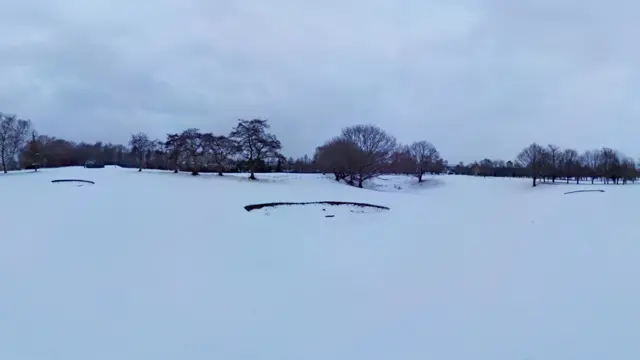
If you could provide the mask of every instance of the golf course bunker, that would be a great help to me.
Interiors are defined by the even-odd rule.
[[[94,182],[89,180],[77,179],[57,179],[50,182],[55,183],[62,183],[77,186],[93,185],[96,183]]]
[[[313,216],[321,216],[327,218],[333,218],[337,216],[342,216],[356,214],[367,214],[385,212],[391,209],[387,208],[389,207],[364,203],[332,201],[319,201],[315,202],[281,202],[254,204],[243,207],[249,212],[258,210],[265,215],[280,214],[307,214]]]
[[[584,193],[585,192],[599,192],[603,193],[606,191],[599,189],[593,189],[591,190],[578,190],[566,192],[564,194]]]

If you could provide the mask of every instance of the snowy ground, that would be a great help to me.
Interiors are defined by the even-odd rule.
[[[373,189],[354,189],[318,175],[268,174],[256,183],[237,176],[188,175],[114,168],[100,169],[66,168],[0,175],[0,359],[16,360],[217,359],[331,360],[344,359],[433,359],[498,360],[639,359],[638,327],[640,323],[640,241],[637,211],[640,185],[543,185],[532,189],[528,180],[440,176],[418,186],[402,176],[386,176],[369,185]],[[391,207],[390,211],[353,212],[333,208],[334,218],[325,218],[321,209],[277,209],[247,212],[242,206],[259,202],[326,200],[364,202]],[[96,185],[51,184],[49,180],[68,177],[94,180]],[[563,194],[568,190],[603,188],[606,192]]]

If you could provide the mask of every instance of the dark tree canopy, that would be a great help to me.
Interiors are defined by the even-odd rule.
[[[131,148],[131,152],[137,157],[138,163],[139,171],[142,171],[143,166],[144,168],[145,161],[148,157],[148,153],[152,146],[152,141],[148,138],[147,134],[140,132],[141,133],[132,134],[129,144]]]
[[[333,173],[336,181],[344,180],[351,181],[347,178],[351,175],[357,164],[359,149],[354,143],[341,137],[335,137],[316,149],[314,157],[314,161],[317,167],[323,172]]]
[[[424,174],[433,170],[441,156],[433,144],[423,140],[424,141],[418,141],[411,144],[408,149],[410,155],[414,163],[415,168],[413,173],[415,177],[417,177],[419,182],[422,182]]]
[[[192,175],[199,175],[201,163],[201,157],[205,154],[207,141],[213,135],[209,134],[204,134],[200,133],[199,129],[191,128],[186,130],[180,135],[185,154],[191,162],[192,170]]]
[[[250,170],[250,179],[256,180],[255,169],[259,162],[263,161],[269,158],[276,158],[282,147],[280,142],[274,135],[266,131],[271,127],[266,120],[259,119],[247,120],[240,119],[236,127],[231,132],[229,136],[237,142],[240,153],[247,163]]]
[[[353,155],[353,165],[350,171],[350,178],[359,187],[363,187],[364,181],[371,179],[385,172],[391,163],[391,158],[394,151],[397,147],[397,142],[395,138],[387,133],[379,127],[374,125],[355,125],[343,129],[340,137],[354,146],[358,150]]]
[[[208,149],[211,155],[212,161],[218,170],[218,175],[222,176],[226,167],[230,166],[233,156],[239,153],[240,149],[239,144],[235,140],[225,136],[212,136],[209,140],[208,145]]]
[[[533,181],[533,185],[535,188],[537,178],[541,176],[544,163],[544,149],[539,145],[534,143],[527,147],[518,155],[517,159],[521,166],[529,171],[531,177]]]

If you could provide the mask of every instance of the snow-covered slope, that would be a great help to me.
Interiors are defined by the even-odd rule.
[[[269,174],[252,183],[240,175],[217,177],[111,168],[101,169],[65,168],[0,175],[0,358],[13,360],[74,359],[298,359],[486,359],[497,360],[638,359],[640,352],[636,326],[640,323],[640,273],[637,207],[640,185],[584,187],[605,189],[604,193],[563,194],[583,187],[574,185],[543,185],[532,189],[528,180],[441,176],[419,187],[404,177],[384,177],[368,185],[376,190],[350,188],[320,175]],[[317,211],[297,211],[293,208],[246,212],[243,206],[255,202],[325,200],[365,202],[390,207],[391,211],[359,213],[332,209],[336,216],[328,219]],[[50,179],[81,178],[95,181],[96,185],[52,184]]]

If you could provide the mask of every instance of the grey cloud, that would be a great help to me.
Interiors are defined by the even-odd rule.
[[[348,124],[375,122],[404,141],[430,139],[450,161],[473,160],[486,156],[509,159],[530,141],[551,142],[580,149],[606,145],[640,156],[634,134],[640,131],[639,108],[636,104],[638,52],[633,40],[640,27],[634,16],[640,6],[627,0],[610,3],[538,0],[393,1],[274,1],[240,0],[224,2],[197,0],[171,1],[75,0],[42,2],[29,0],[3,4],[7,20],[0,23],[0,109],[30,117],[42,132],[74,139],[126,142],[131,132],[144,131],[156,137],[191,126],[216,132],[227,132],[238,118],[267,117],[290,155],[310,154],[316,146]]]

